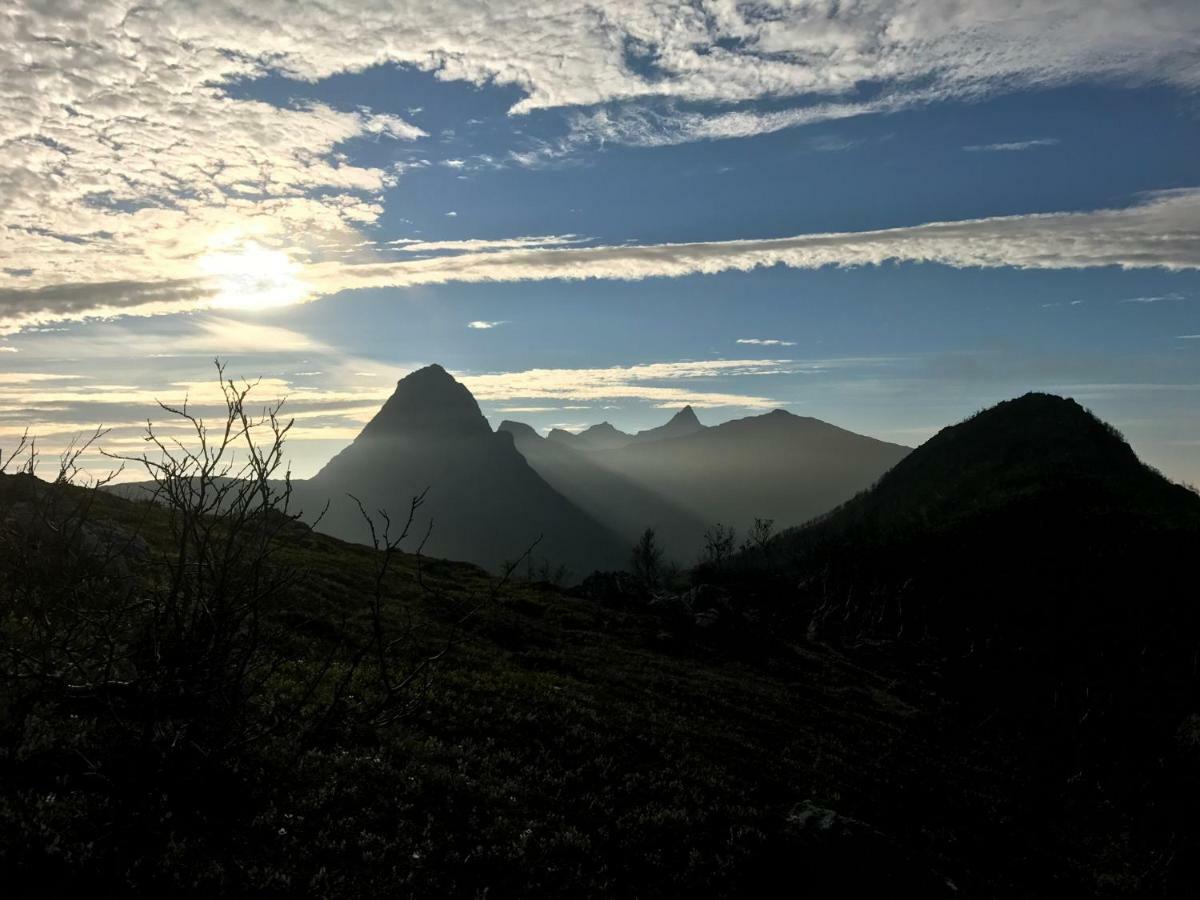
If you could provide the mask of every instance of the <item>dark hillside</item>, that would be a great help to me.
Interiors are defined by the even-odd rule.
[[[747,553],[729,578],[741,601],[784,629],[851,649],[861,659],[883,657],[938,672],[947,696],[956,698],[959,725],[974,721],[1040,778],[1048,808],[1121,809],[1138,828],[1179,827],[1178,771],[1165,761],[1176,758],[1178,735],[1190,732],[1197,703],[1200,622],[1193,559],[1200,542],[1200,498],[1144,466],[1116,432],[1070,400],[1033,393],[993,408],[943,431],[905,458],[874,487],[822,519],[777,537],[766,561]]]
[[[0,715],[0,866],[17,895],[374,896],[595,896],[764,895],[788,884],[814,896],[893,892],[938,895],[1091,894],[1099,883],[1134,889],[1165,877],[1145,874],[1156,853],[1103,824],[1041,818],[1029,801],[1035,782],[987,742],[946,731],[947,704],[927,676],[882,661],[866,667],[818,644],[770,642],[732,654],[701,634],[668,636],[653,613],[613,610],[536,585],[514,585],[471,617],[426,680],[411,714],[390,723],[313,730],[306,716],[213,756],[197,756],[184,744],[165,744],[141,765],[126,764],[144,741],[87,699],[55,694],[36,707],[12,705],[23,694],[6,681]],[[334,653],[334,675],[370,639],[377,552],[297,528],[287,531],[276,562],[302,572],[263,612],[262,633],[290,660],[247,710],[249,727],[272,722],[272,709],[289,710],[298,687]],[[490,590],[487,574],[467,565],[416,560],[399,557],[383,583],[383,620],[418,637],[393,651],[397,669],[438,647],[456,620]],[[162,509],[100,494],[92,514],[126,532],[144,530],[147,540],[129,577],[151,577],[159,553],[171,553]],[[8,510],[19,507],[20,481],[3,478],[0,496]],[[332,710],[319,695],[308,701],[315,710]],[[0,581],[7,598],[20,586]]]

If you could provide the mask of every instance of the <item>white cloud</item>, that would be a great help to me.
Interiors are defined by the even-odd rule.
[[[89,314],[154,314],[172,309],[213,247],[249,240],[305,265],[356,253],[364,229],[380,220],[385,192],[407,167],[429,165],[427,158],[381,167],[352,163],[346,148],[353,141],[411,141],[427,134],[399,116],[312,102],[280,106],[245,98],[228,88],[274,72],[308,82],[389,62],[414,66],[445,80],[516,86],[523,94],[513,113],[564,107],[579,111],[566,144],[509,155],[512,162],[533,161],[595,141],[655,144],[737,136],[951,99],[969,101],[1006,91],[1101,79],[1123,84],[1163,83],[1192,91],[1200,86],[1200,6],[1192,0],[1032,0],[1017,8],[987,0],[824,0],[787,4],[683,3],[617,0],[598,5],[562,0],[531,0],[519,7],[462,0],[411,6],[366,0],[338,3],[220,0],[94,0],[69,7],[15,0],[0,19],[0,225],[0,290],[19,307],[32,291],[90,285]],[[763,99],[793,98],[792,108],[763,110],[748,105]],[[864,82],[882,86],[877,96],[863,102],[855,93]],[[204,287],[191,284],[191,303],[204,306]],[[3,319],[38,324],[10,308]]]
[[[446,218],[447,217],[457,217],[458,215],[457,211],[449,211],[445,213]]]
[[[484,320],[476,320],[468,323],[467,328],[477,330],[489,330],[508,323],[507,320],[486,321]]]
[[[1057,145],[1060,141],[1055,138],[1031,139],[1030,140],[996,143],[980,145],[966,145],[962,149],[972,152],[1017,152],[1040,147]]]
[[[1179,270],[1200,268],[1200,190],[1179,190],[1148,195],[1131,207],[1072,213],[1050,213],[943,222],[862,232],[821,233],[771,239],[671,244],[525,249],[360,265],[320,264],[309,267],[304,277],[324,293],[354,288],[561,279],[613,279],[630,280],[748,270],[776,265],[808,269],[835,266],[879,265],[887,262],[934,263],[956,267],[1008,267],[1032,269],[1071,269],[1108,267]]]
[[[303,265],[297,275],[315,297],[352,289],[469,283],[596,279],[634,280],[749,270],[778,265],[800,269],[878,265],[890,262],[933,263],[960,268],[1076,269],[1106,267],[1183,270],[1200,268],[1200,188],[1146,194],[1133,206],[1084,212],[1046,213],[942,222],[861,232],[819,233],[768,239],[645,245],[527,247],[424,258],[373,262],[325,261]],[[49,323],[122,315],[148,316],[209,308],[215,304],[216,287],[198,280],[141,284],[66,285],[29,291],[0,290],[0,334]]]
[[[795,342],[776,339],[740,338],[736,340],[736,344],[770,346],[795,346]]]
[[[1157,295],[1141,296],[1124,299],[1118,302],[1125,303],[1150,304],[1167,301],[1176,301],[1184,299],[1184,294],[1173,292],[1162,295]]]
[[[689,404],[699,407],[738,407],[756,409],[771,409],[782,405],[776,400],[762,396],[707,390],[702,386],[679,386],[677,382],[702,381],[743,376],[791,374],[802,371],[817,371],[822,362],[795,363],[788,360],[702,360],[698,361],[664,362],[621,367],[595,368],[541,368],[515,372],[457,376],[480,401],[543,400],[606,401],[620,399],[644,400],[666,406]]]
[[[405,252],[413,253],[487,251],[572,245],[587,242],[588,239],[569,235],[524,236],[512,238],[432,241],[424,241],[413,239],[400,239],[387,242],[387,244]]]

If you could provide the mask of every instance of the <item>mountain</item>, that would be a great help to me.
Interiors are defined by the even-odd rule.
[[[829,510],[868,487],[907,454],[907,448],[850,432],[816,419],[796,416],[780,410],[704,428],[686,408],[661,429],[652,429],[650,434],[662,434],[666,431],[692,432],[651,441],[639,434],[635,443],[614,451],[590,454],[591,461],[620,477],[658,495],[707,525],[719,522],[744,530],[757,517],[773,519],[778,527],[794,526]],[[699,543],[690,552],[698,553]]]
[[[617,429],[607,421],[590,427],[579,433],[573,433],[560,428],[553,428],[547,436],[547,440],[566,446],[583,450],[604,450],[619,449],[634,441],[634,437]]]
[[[705,430],[706,426],[700,423],[692,407],[687,405],[674,415],[666,424],[638,432],[632,441],[639,443],[648,443],[654,441],[685,437]]]
[[[606,422],[591,426],[581,432],[575,433],[559,428],[552,429],[546,437],[549,441],[578,450],[591,451],[617,450],[636,443],[641,444],[688,436],[704,430],[706,426],[700,423],[692,407],[687,404],[664,425],[640,431],[633,435],[623,432]]]
[[[511,434],[493,432],[470,392],[436,364],[409,374],[359,435],[308,481],[296,484],[297,500],[306,511],[320,510],[327,500],[331,506],[316,527],[326,533],[353,541],[369,541],[369,531],[349,493],[359,497],[370,512],[385,508],[394,521],[405,518],[412,496],[430,489],[416,519],[417,536],[407,545],[411,550],[431,521],[434,526],[425,549],[426,555],[470,561],[494,569],[519,556],[540,535],[535,555],[580,576],[596,568],[621,567],[625,562],[627,544],[547,484],[515,449]]]
[[[516,448],[545,480],[591,516],[620,535],[630,547],[646,526],[655,528],[659,544],[677,562],[692,562],[706,526],[704,521],[656,492],[600,464],[596,453],[574,447],[572,443],[553,439],[554,431],[544,439],[529,425],[505,420],[497,431],[511,434]]]
[[[777,543],[797,559],[822,556],[822,566],[838,548],[853,548],[855,580],[865,589],[864,579],[905,584],[906,596],[925,599],[885,610],[858,596],[853,611],[835,603],[820,615],[826,620],[839,619],[858,631],[957,634],[1001,627],[1001,620],[1034,603],[1029,598],[1070,590],[1082,580],[1106,596],[1114,592],[1112,578],[1151,585],[1159,574],[1179,569],[1169,558],[1179,540],[1200,530],[1200,497],[1141,463],[1120,434],[1069,399],[1033,393],[1002,403],[942,431],[895,466],[875,487],[817,522],[779,537]],[[970,590],[971,601],[953,599],[956,592]],[[1136,597],[1144,591],[1129,584]]]
[[[1068,398],[1030,394],[993,407],[941,432],[901,461],[872,489],[817,522],[778,536],[767,550],[773,575],[758,583],[746,578],[742,593],[787,609],[799,631],[846,646],[881,643],[927,659],[953,676],[947,683],[986,716],[996,713],[1081,766],[1098,745],[1110,762],[1143,740],[1167,741],[1196,702],[1195,662],[1200,633],[1194,560],[1200,541],[1200,497],[1142,464],[1120,434]]]

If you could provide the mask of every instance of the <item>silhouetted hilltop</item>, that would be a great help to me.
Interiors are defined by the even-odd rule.
[[[644,443],[688,436],[703,431],[706,427],[698,419],[691,405],[687,405],[680,410],[664,425],[640,431],[636,435],[634,440],[639,443]]]
[[[851,644],[882,641],[943,660],[975,702],[992,705],[1044,736],[1047,747],[1056,733],[1067,747],[1165,737],[1195,701],[1195,655],[1200,633],[1193,559],[1200,542],[1200,497],[1144,466],[1118,433],[1072,401],[1044,394],[1032,394],[1000,404],[938,434],[894,467],[876,486],[819,521],[779,536],[771,546],[776,588],[742,586],[760,599],[788,583],[788,613],[814,637]]]
[[[402,378],[392,396],[356,438],[311,479],[297,485],[298,500],[306,511],[319,511],[328,499],[331,506],[317,528],[346,540],[367,541],[369,529],[348,494],[358,496],[370,512],[386,508],[394,521],[406,515],[411,497],[428,488],[427,500],[417,516],[418,540],[431,520],[434,528],[425,550],[427,555],[471,561],[493,569],[516,557],[534,540],[541,537],[535,557],[566,566],[578,577],[595,568],[618,567],[625,562],[626,544],[548,485],[514,448],[512,435],[493,433],[470,392],[436,364]]]
[[[875,490],[843,515],[876,518],[881,526],[890,527],[884,519],[937,521],[942,526],[956,519],[973,515],[980,506],[1016,502],[1034,492],[1082,489],[1074,514],[1120,501],[1128,515],[1173,514],[1190,507],[1194,494],[1169,482],[1142,464],[1120,434],[1072,400],[1041,393],[1032,393],[1001,403],[961,423],[943,429],[885,476]]]

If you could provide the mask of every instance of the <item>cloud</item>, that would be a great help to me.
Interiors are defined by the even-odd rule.
[[[1189,334],[1187,335],[1178,335],[1177,339],[1191,340],[1195,340],[1200,339],[1200,334]]]
[[[400,239],[387,242],[389,246],[395,246],[400,250],[411,253],[488,251],[572,245],[586,242],[590,239],[569,235],[524,236],[512,238],[433,241],[424,241],[413,239]]]
[[[457,376],[480,401],[545,400],[606,401],[620,399],[644,400],[662,405],[689,404],[700,407],[739,407],[755,409],[771,409],[780,406],[779,402],[768,397],[707,390],[702,387],[678,386],[677,382],[756,375],[789,374],[799,369],[789,360],[703,360],[695,361],[651,363],[624,367],[561,369],[538,368],[523,371],[476,375],[462,374]]]
[[[860,232],[818,233],[767,239],[644,245],[530,247],[424,258],[373,262],[324,261],[304,265],[297,276],[310,290],[307,299],[353,289],[471,283],[596,279],[634,280],[752,270],[776,265],[799,269],[909,263],[933,263],[960,268],[1082,269],[1102,268],[1186,270],[1200,268],[1200,189],[1183,189],[1143,195],[1133,206],[1084,212],[1045,213],[941,222]],[[0,334],[49,323],[119,315],[153,315],[209,308],[216,303],[217,285],[195,280],[156,283],[115,283],[54,287],[0,292]]]
[[[447,217],[457,217],[458,215],[457,211],[449,211],[445,213],[446,218]]]
[[[1152,193],[1130,207],[1071,213],[1046,213],[942,222],[861,232],[818,233],[771,239],[665,244],[526,249],[358,265],[319,264],[309,267],[304,277],[324,294],[353,288],[562,279],[608,279],[631,280],[749,270],[776,265],[805,269],[877,265],[889,262],[934,263],[961,268],[1074,269],[1108,267],[1180,270],[1200,268],[1200,189]]]
[[[1184,295],[1176,292],[1172,292],[1164,295],[1157,295],[1141,296],[1123,299],[1118,302],[1125,303],[1150,304],[1167,301],[1176,301],[1184,299]]]
[[[795,342],[776,339],[740,338],[736,340],[736,344],[770,346],[795,346]]]
[[[470,329],[481,330],[489,330],[508,323],[507,320],[486,321],[482,320],[476,320],[468,323],[467,327]]]
[[[1007,142],[978,145],[965,145],[963,149],[970,152],[1017,152],[1040,147],[1057,145],[1060,141],[1055,138],[1044,138],[1021,141]]]
[[[379,222],[387,192],[410,166],[430,165],[426,158],[383,166],[355,163],[354,148],[362,142],[417,141],[429,135],[399,116],[308,101],[276,105],[248,98],[240,86],[272,74],[309,82],[385,64],[412,66],[447,81],[514,87],[520,95],[512,114],[559,108],[571,112],[569,136],[562,143],[508,153],[511,162],[530,164],[604,141],[653,145],[747,136],[810,123],[1089,80],[1200,89],[1200,7],[1191,0],[1033,0],[1016,12],[991,0],[871,0],[777,5],[616,0],[602,5],[530,0],[516,15],[506,5],[460,0],[409,8],[368,0],[338,3],[214,0],[105,0],[73,5],[68,16],[56,5],[17,0],[0,20],[0,232],[0,292],[96,286],[86,314],[148,314],[169,304],[187,306],[183,292],[213,248],[250,240],[305,265],[356,254],[364,230]],[[170,281],[170,296],[139,302],[131,289],[106,299],[112,285],[153,285]],[[37,302],[36,296],[9,294],[6,300]],[[6,310],[5,322],[20,321],[20,311]]]

